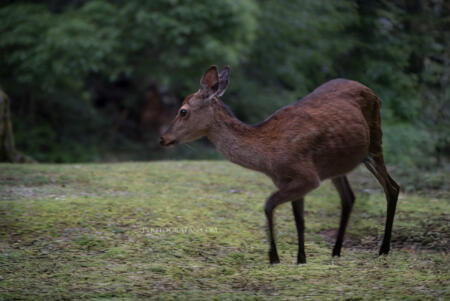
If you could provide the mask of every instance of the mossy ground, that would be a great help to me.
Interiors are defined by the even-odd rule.
[[[339,198],[329,180],[306,198],[306,248],[308,264],[299,266],[295,264],[297,248],[295,225],[289,204],[279,207],[276,212],[276,228],[281,264],[269,266],[267,255],[266,224],[263,208],[265,199],[275,187],[265,176],[222,161],[174,161],[170,162],[62,165],[0,165],[0,300],[22,299],[37,300],[108,299],[205,300],[323,300],[450,299],[449,274],[450,199],[401,194],[394,226],[392,251],[387,257],[377,257],[378,246],[383,233],[386,201],[375,180],[360,168],[351,178],[357,198],[341,258],[332,258],[330,254],[340,212]]]

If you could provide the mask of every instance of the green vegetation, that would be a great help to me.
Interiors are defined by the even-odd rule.
[[[166,0],[141,1],[137,0],[117,1],[95,0],[22,1],[0,4],[0,84],[12,100],[12,111],[18,149],[42,162],[80,162],[124,159],[139,160],[162,158],[170,155],[148,146],[156,143],[143,137],[157,137],[157,128],[151,136],[141,126],[143,104],[146,100],[149,84],[175,97],[178,102],[197,89],[200,76],[210,64],[230,64],[232,69],[230,89],[224,98],[239,118],[247,122],[259,122],[277,109],[303,96],[325,81],[337,77],[344,77],[360,81],[374,90],[383,100],[382,110],[387,162],[409,170],[433,170],[447,163],[450,152],[450,136],[449,25],[450,7],[446,1],[424,1],[348,0],[336,1],[312,0],[270,1],[266,0],[188,1]],[[210,150],[202,144],[197,154],[207,153],[202,158],[210,157]],[[186,152],[179,151],[178,156],[186,159]]]
[[[349,178],[358,196],[341,258],[330,258],[333,236],[338,224],[340,208],[338,195],[327,181],[306,199],[306,247],[308,264],[300,266],[295,265],[297,247],[295,226],[290,206],[281,206],[276,213],[277,238],[282,264],[273,266],[268,264],[263,206],[265,198],[274,189],[268,178],[223,161],[162,161],[153,163],[87,164],[72,165],[22,165],[0,164],[0,300],[128,299],[145,298],[157,300],[327,300],[400,300],[447,300],[450,296],[449,252],[450,197],[447,191],[437,198],[401,193],[394,227],[392,253],[386,257],[377,257],[378,245],[382,235],[385,213],[385,199],[374,179],[364,170],[358,170]]]

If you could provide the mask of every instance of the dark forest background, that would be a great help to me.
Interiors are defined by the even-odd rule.
[[[299,99],[327,80],[342,77],[359,81],[370,87],[383,101],[382,111],[384,135],[384,146],[388,163],[407,173],[445,168],[450,154],[450,0],[350,0],[332,1],[322,0],[256,1],[252,0],[226,1],[207,0],[197,1],[158,0],[146,1],[131,0],[117,1],[50,0],[46,1],[3,1],[0,5],[0,86],[11,97],[11,112],[17,148],[40,162],[71,162],[141,160],[168,158],[215,158],[220,156],[204,141],[166,151],[158,148],[157,137],[173,116],[184,97],[198,88],[199,78],[210,64],[230,65],[232,70],[231,84],[224,100],[241,120],[251,123],[261,121],[280,107]]]

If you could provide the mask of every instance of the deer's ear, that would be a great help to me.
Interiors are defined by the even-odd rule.
[[[219,86],[217,91],[216,94],[217,97],[222,97],[225,92],[229,83],[230,69],[229,65],[228,67],[227,65],[219,74]]]
[[[200,81],[200,91],[201,89],[203,95],[208,98],[214,95],[215,95],[218,90],[219,86],[219,77],[218,73],[217,68],[215,65],[211,65],[204,74]]]

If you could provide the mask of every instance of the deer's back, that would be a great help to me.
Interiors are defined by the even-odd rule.
[[[310,161],[321,179],[334,177],[348,172],[358,165],[368,154],[370,139],[370,127],[372,120],[378,113],[373,111],[379,109],[379,101],[375,94],[367,87],[357,82],[343,79],[337,79],[324,84],[302,99],[293,104],[281,109],[271,116],[261,125],[265,130],[266,145],[270,145],[268,149],[272,158],[277,158],[273,165],[282,168],[286,166],[293,166],[298,162]],[[374,102],[378,102],[374,107]]]

